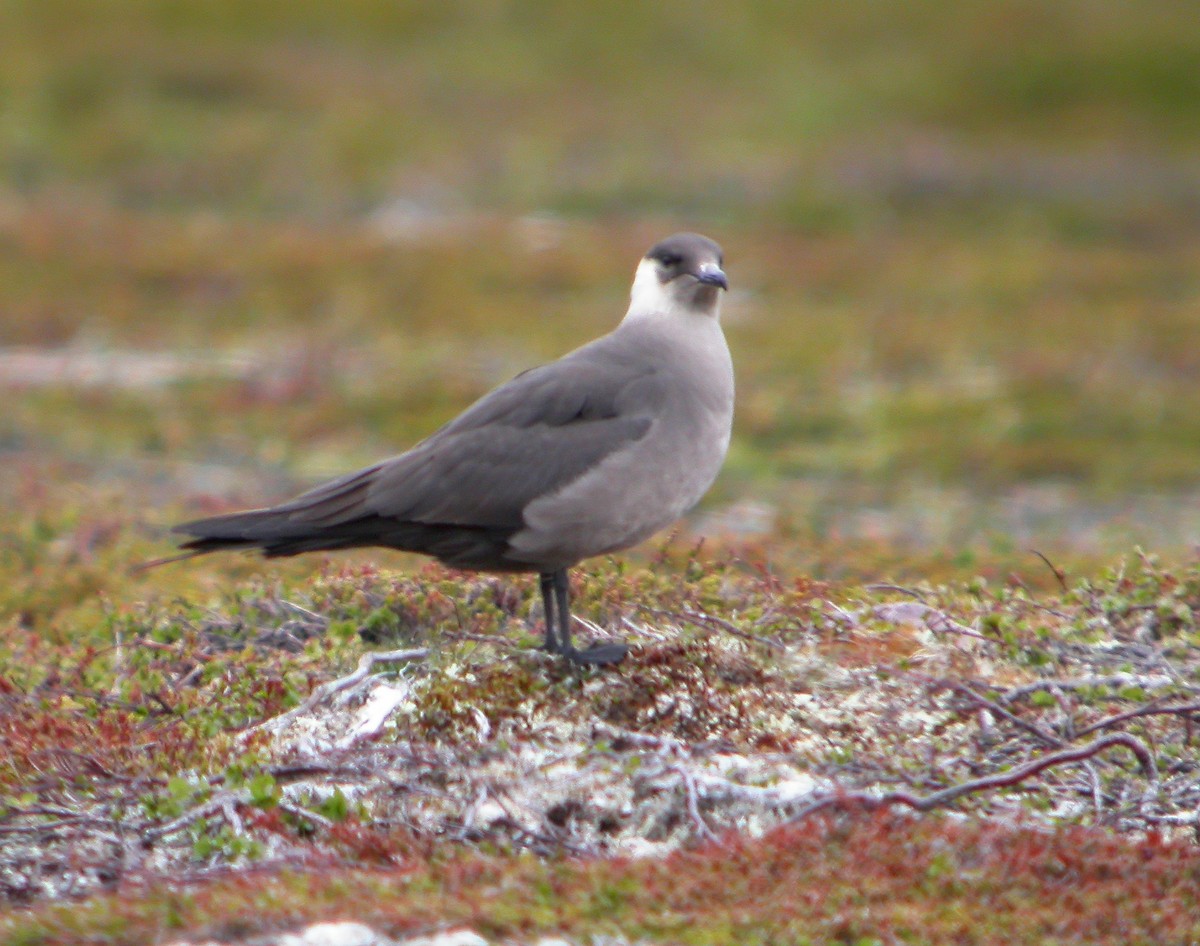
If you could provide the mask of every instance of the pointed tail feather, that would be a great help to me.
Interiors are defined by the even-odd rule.
[[[225,549],[260,549],[268,556],[287,556],[306,551],[331,550],[363,544],[362,520],[377,518],[363,507],[372,482],[382,465],[376,464],[321,485],[281,505],[199,519],[176,526],[172,531],[191,537],[181,544],[181,548],[198,554]]]
[[[172,555],[141,562],[128,566],[127,573],[132,577],[154,568],[195,557],[203,553],[201,551],[191,550]]]
[[[194,554],[233,549],[262,549],[267,555],[296,554],[283,550],[290,544],[303,539],[309,548],[322,530],[311,523],[297,522],[291,512],[270,508],[228,514],[191,521],[174,527],[171,531],[191,537],[181,543],[181,549]]]
[[[172,530],[191,537],[181,544],[183,557],[221,550],[258,549],[267,557],[293,556],[306,552],[333,551],[368,546],[379,546],[431,555],[451,566],[478,569],[523,571],[526,567],[508,560],[506,552],[512,529],[406,522],[371,514],[329,525],[323,525],[296,519],[291,512],[273,508],[219,516],[182,524]]]

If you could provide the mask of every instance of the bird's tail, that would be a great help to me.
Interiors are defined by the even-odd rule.
[[[370,490],[381,465],[376,465],[327,483],[281,505],[215,516],[183,523],[171,530],[187,537],[181,544],[182,558],[220,550],[259,550],[267,557],[291,556],[306,552],[333,551],[366,546],[380,546],[431,555],[452,566],[506,570],[514,564],[506,558],[507,544],[515,527],[504,525],[481,525],[419,521],[400,514],[381,515],[370,501]]]
[[[362,543],[364,524],[379,518],[364,508],[367,491],[380,465],[375,465],[322,485],[282,505],[221,515],[190,521],[174,527],[171,531],[190,537],[180,545],[186,554],[200,554],[220,550],[257,549],[269,557],[293,555],[308,551],[333,550]]]
[[[150,569],[195,557],[203,553],[199,551],[187,551],[172,555],[154,559],[147,561],[134,564],[128,567],[128,574],[133,575],[137,575]]]
[[[180,544],[184,554],[197,555],[220,550],[249,549],[261,550],[268,557],[295,555],[305,551],[330,550],[345,547],[356,538],[351,522],[325,528],[311,521],[297,520],[294,509],[265,508],[195,520],[174,527],[171,531],[190,537]]]

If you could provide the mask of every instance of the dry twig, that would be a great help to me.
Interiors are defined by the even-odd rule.
[[[1104,729],[1133,718],[1157,715],[1178,715],[1185,716],[1200,712],[1200,702],[1196,702],[1173,706],[1161,706],[1161,699],[1142,707],[1109,717],[1080,729],[1076,735],[1080,737]]]
[[[697,626],[704,626],[716,628],[732,635],[754,643],[763,644],[778,650],[784,650],[784,644],[772,638],[760,636],[745,631],[728,621],[706,613],[687,610],[681,611],[673,611],[644,606],[639,606],[639,610],[662,617],[666,617],[684,621]]]
[[[1045,691],[1108,687],[1137,687],[1148,690],[1168,686],[1177,685],[1177,681],[1166,675],[1155,675],[1151,676],[1128,673],[1116,673],[1102,676],[1097,675],[1073,678],[1048,678],[1034,681],[1011,689],[1000,697],[999,701],[1006,704],[1019,700],[1035,692]]]
[[[698,803],[698,792],[695,780],[690,772],[683,765],[673,765],[667,770],[675,773],[679,776],[684,789],[687,808],[689,816],[698,834],[706,840],[717,841],[717,835],[710,829],[700,813]]]
[[[1051,767],[1092,758],[1104,750],[1116,745],[1123,745],[1136,756],[1144,773],[1156,790],[1157,779],[1152,752],[1141,741],[1127,734],[1119,733],[1103,737],[1083,746],[1046,755],[1009,771],[964,782],[925,796],[920,796],[907,792],[891,792],[878,796],[859,792],[831,794],[811,802],[793,821],[829,807],[859,806],[872,810],[899,805],[924,812],[944,806],[964,796],[995,788],[1014,786]]]
[[[1022,719],[1002,707],[996,702],[985,697],[964,684],[951,681],[939,681],[926,678],[931,684],[940,684],[969,699],[978,707],[1032,734],[1048,745],[1061,748],[1067,745],[1065,741],[1035,724]]]
[[[401,662],[424,659],[430,653],[427,648],[365,653],[360,659],[355,671],[345,676],[328,682],[315,689],[305,701],[288,712],[264,721],[246,730],[243,736],[262,730],[276,731],[282,728],[288,723],[338,692],[351,688],[367,679],[376,664]]]

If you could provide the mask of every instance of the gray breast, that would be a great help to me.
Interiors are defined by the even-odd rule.
[[[718,324],[710,318],[691,326],[686,334],[666,330],[673,326],[649,325],[637,328],[601,355],[616,360],[624,353],[656,364],[653,379],[632,390],[622,410],[649,423],[644,435],[620,444],[579,477],[530,502],[522,514],[526,526],[511,537],[509,556],[546,572],[566,567],[585,558],[635,545],[677,520],[700,499],[716,477],[728,448],[733,406],[732,364]]]

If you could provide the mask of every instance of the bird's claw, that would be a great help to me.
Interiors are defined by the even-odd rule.
[[[561,652],[563,657],[572,663],[591,666],[605,666],[619,664],[628,655],[628,647],[621,643],[610,643],[606,644],[595,644],[584,650],[579,650],[572,648]]]

